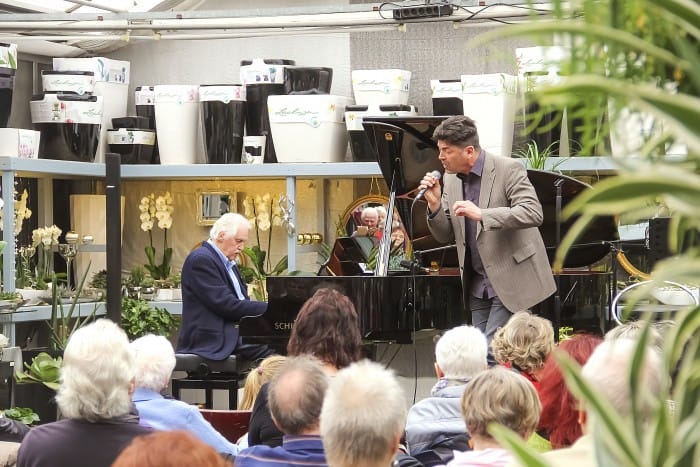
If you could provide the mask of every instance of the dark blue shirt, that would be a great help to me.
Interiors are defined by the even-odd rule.
[[[264,445],[257,445],[241,450],[235,459],[235,466],[246,467],[265,467],[302,466],[327,466],[324,450],[320,436],[306,435],[284,435],[282,447],[271,447]]]
[[[496,294],[486,274],[476,243],[477,223],[473,220],[465,217],[465,249],[469,254],[471,267],[474,273],[470,286],[470,291],[473,296],[480,298],[494,298]],[[480,192],[485,156],[482,150],[469,173],[465,174],[461,173],[457,175],[462,181],[463,185],[463,199],[468,200],[479,207]],[[465,268],[470,267],[465,257]]]

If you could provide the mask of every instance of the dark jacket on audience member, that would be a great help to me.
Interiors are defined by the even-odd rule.
[[[138,418],[134,416],[100,422],[91,423],[84,420],[66,419],[32,428],[23,440],[19,450],[17,463],[17,467],[110,467],[121,452],[135,437],[151,433],[151,429],[138,424]]]
[[[258,395],[255,400],[251,415],[248,436],[248,445],[253,446],[262,444],[272,447],[277,447],[282,445],[282,440],[283,434],[276,426],[273,421],[270,412],[268,402],[268,385],[267,383],[262,386]]]
[[[284,435],[282,446],[278,447],[271,447],[263,445],[252,446],[239,452],[235,460],[235,467],[264,467],[327,466],[324,449],[320,436]]]

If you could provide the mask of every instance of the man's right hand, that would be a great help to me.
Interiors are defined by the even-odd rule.
[[[426,188],[424,198],[428,205],[428,207],[431,213],[440,209],[441,189],[439,179],[432,174],[432,172],[428,172],[421,181],[419,186],[419,190]]]

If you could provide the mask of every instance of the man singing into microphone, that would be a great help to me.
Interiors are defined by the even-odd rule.
[[[459,258],[465,302],[471,315],[472,324],[486,334],[489,345],[489,362],[493,363],[490,344],[496,330],[507,322],[513,312],[528,309],[554,293],[556,287],[544,244],[538,229],[543,220],[542,208],[524,167],[518,160],[489,154],[480,148],[478,134],[474,121],[465,116],[454,116],[443,121],[434,131],[433,139],[437,141],[439,158],[445,169],[444,188],[441,193],[439,178],[429,172],[420,183],[428,208],[428,226],[435,239],[444,243],[455,242]]]

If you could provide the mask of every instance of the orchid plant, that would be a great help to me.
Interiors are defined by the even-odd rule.
[[[14,235],[17,236],[21,231],[23,225],[23,221],[30,218],[33,212],[27,207],[28,199],[28,193],[25,188],[19,198],[20,199],[15,199],[14,208]],[[0,231],[3,227],[2,224],[4,201],[0,197]]]
[[[249,286],[249,294],[261,301],[267,301],[267,296],[265,283],[267,275],[280,275],[287,270],[288,260],[286,255],[279,260],[273,268],[268,252],[271,248],[272,234],[272,226],[284,226],[284,214],[281,203],[282,195],[273,197],[269,192],[262,195],[248,196],[243,200],[244,214],[254,228],[256,244],[251,247],[245,247],[243,253],[249,260],[250,266],[241,265],[240,270]],[[261,233],[267,232],[266,250],[262,249]]]
[[[144,266],[149,272],[151,276],[154,280],[164,280],[168,278],[171,270],[172,248],[168,246],[167,237],[168,229],[172,226],[173,200],[169,192],[157,197],[152,193],[141,198],[139,206],[141,225],[141,230],[148,232],[149,238],[149,243],[145,248],[145,252],[148,262]],[[153,243],[153,229],[157,222],[157,227],[163,230],[163,253],[160,265],[156,261],[156,250]]]
[[[52,226],[34,229],[32,233],[32,246],[36,251],[37,256],[36,283],[40,288],[45,288],[45,284],[51,282],[54,275],[54,254],[53,249],[55,245],[58,245],[62,230],[55,225],[50,225]]]

